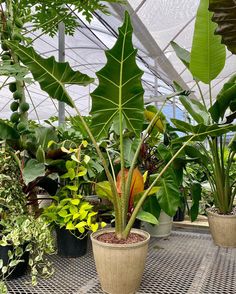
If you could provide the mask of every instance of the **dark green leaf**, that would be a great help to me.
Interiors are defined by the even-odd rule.
[[[236,75],[233,75],[224,85],[223,87],[217,96],[216,101],[213,105],[209,110],[210,113],[212,118],[215,122],[218,122],[221,117],[223,120],[226,110],[230,107],[231,103],[236,102]]]
[[[213,12],[213,15],[212,20],[217,23],[218,27],[215,32],[217,34],[221,36],[222,38],[222,43],[226,45],[229,51],[230,51],[234,54],[236,54],[236,39],[235,30],[236,10],[235,1],[233,0],[226,0],[228,1],[220,0],[210,0],[209,9],[209,10]]]
[[[4,122],[5,121],[0,120],[0,139],[5,140],[16,140],[20,138],[19,133],[13,128]]]
[[[38,161],[34,159],[30,159],[26,164],[23,170],[23,178],[26,185],[34,180],[38,177],[43,176],[45,173],[45,167],[43,163],[39,163]]]
[[[74,103],[65,88],[66,83],[67,84],[81,85],[85,86],[94,81],[88,76],[77,71],[72,70],[68,62],[64,63],[60,63],[55,60],[55,57],[43,58],[31,47],[28,48],[23,46],[16,42],[8,41],[7,44],[18,56],[25,66],[27,66],[31,72],[35,80],[39,82],[41,89],[48,93],[50,97],[58,100],[64,102],[74,108]]]
[[[127,128],[138,136],[142,129],[144,118],[144,108],[143,97],[144,91],[141,82],[141,77],[143,73],[136,65],[136,58],[137,50],[133,48],[132,41],[132,27],[129,15],[126,11],[124,24],[119,29],[119,36],[115,45],[111,50],[106,51],[107,63],[97,74],[99,81],[99,85],[91,95],[92,99],[92,108],[91,112],[92,118],[92,128],[97,139],[107,135],[107,133],[113,122],[118,118],[123,120]]]
[[[196,220],[199,212],[199,202],[201,199],[201,191],[202,191],[200,183],[196,182],[194,182],[191,187],[191,189],[192,205],[190,209],[190,214],[191,220],[192,222]]]
[[[154,196],[151,196],[147,197],[144,203],[143,208],[146,211],[150,213],[156,217],[158,219],[160,215],[161,209],[161,208],[156,197],[156,196],[152,195]]]
[[[156,194],[157,199],[162,210],[170,216],[174,216],[177,210],[180,205],[180,201],[181,197],[179,188],[176,181],[175,174],[170,170],[166,171],[160,180],[160,183],[158,183],[158,186],[161,186],[157,193]]]

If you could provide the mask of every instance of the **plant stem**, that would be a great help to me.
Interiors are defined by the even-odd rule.
[[[195,80],[197,86],[200,94],[200,96],[205,107],[207,109],[206,103],[204,98],[203,93],[200,86],[198,81]]]
[[[147,189],[138,202],[127,225],[123,235],[126,239],[129,234],[137,215],[143,204],[146,198],[151,190],[155,185],[161,177],[166,171],[176,158],[186,146],[195,136],[196,135],[191,136],[175,154],[171,159],[165,166],[159,174],[155,179],[148,189]]]

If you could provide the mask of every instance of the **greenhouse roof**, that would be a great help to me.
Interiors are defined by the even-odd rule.
[[[140,67],[144,72],[143,79],[143,85],[145,89],[145,101],[163,101],[160,96],[168,94],[173,92],[173,81],[177,81],[183,88],[192,90],[195,97],[198,97],[198,91],[196,85],[193,81],[191,75],[185,67],[178,59],[169,42],[174,41],[187,50],[191,50],[191,45],[195,18],[199,0],[129,0],[126,6],[118,4],[110,4],[110,15],[106,15],[99,13],[94,13],[94,18],[89,25],[81,14],[77,14],[79,25],[74,36],[65,36],[65,60],[69,62],[73,68],[94,77],[96,72],[102,67],[106,61],[104,50],[113,46],[117,36],[117,28],[121,25],[125,9],[131,13],[135,36],[134,43],[138,50],[138,63]],[[58,106],[57,102],[49,98],[47,94],[41,91],[39,85],[35,84],[31,84],[27,89],[27,99],[31,105],[29,116],[32,119],[42,121],[52,116],[58,116]],[[34,42],[34,46],[41,56],[47,57],[53,55],[58,59],[59,53],[58,47],[63,41],[63,31],[61,30],[60,34],[53,38],[43,35],[39,31],[30,37],[36,38]],[[90,107],[90,94],[97,85],[96,79],[94,84],[86,87],[68,86],[68,90],[76,102],[79,108],[83,114],[88,114]],[[219,76],[212,82],[213,96],[217,93],[229,76],[235,71],[236,59],[231,53],[227,52],[227,61],[226,66]],[[9,118],[11,113],[9,106],[11,99],[11,93],[7,89],[3,88],[0,93],[0,98],[2,102],[0,106],[1,114],[1,118]],[[178,116],[178,109],[180,106],[176,100],[168,102],[171,103],[167,111],[167,115],[172,116]],[[203,95],[208,95],[208,85],[203,85]],[[73,109],[66,107],[66,113],[73,114]]]

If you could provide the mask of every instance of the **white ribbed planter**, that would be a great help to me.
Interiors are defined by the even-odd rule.
[[[161,211],[158,221],[159,221],[159,224],[157,225],[152,225],[148,223],[144,223],[144,227],[146,231],[147,230],[151,236],[156,237],[168,237],[171,233],[173,221],[173,217],[168,216],[164,211]]]
[[[136,292],[140,285],[144,269],[150,236],[147,232],[137,229],[132,229],[131,232],[139,234],[147,239],[143,241],[132,244],[111,244],[102,242],[97,240],[98,236],[107,232],[114,232],[114,229],[103,229],[96,232],[91,235],[93,251],[96,267],[102,289],[105,293],[114,294],[132,294]]]
[[[231,248],[235,248],[236,246],[236,215],[220,215],[209,210],[207,210],[208,219],[210,231],[213,238],[215,244],[222,247]]]

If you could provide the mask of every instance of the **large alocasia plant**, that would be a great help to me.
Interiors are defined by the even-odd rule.
[[[142,206],[146,198],[154,191],[162,176],[168,169],[174,160],[181,152],[184,148],[196,135],[190,136],[187,141],[177,150],[173,156],[163,167],[147,189],[138,195],[139,196],[131,215],[128,215],[130,200],[130,195],[133,175],[140,149],[147,135],[160,116],[160,112],[157,112],[153,117],[150,123],[143,132],[142,128],[144,121],[144,111],[143,90],[141,82],[142,72],[136,64],[136,51],[133,47],[132,42],[132,27],[130,18],[128,13],[126,13],[124,23],[119,30],[119,37],[114,47],[106,52],[108,61],[104,68],[100,70],[97,74],[99,81],[99,85],[96,90],[92,93],[92,128],[89,127],[74,102],[68,94],[65,95],[61,93],[61,97],[65,97],[64,102],[75,108],[79,118],[92,142],[103,165],[109,184],[107,188],[107,195],[113,204],[115,213],[116,223],[116,234],[119,239],[126,239],[129,234],[136,217]],[[38,81],[42,89],[50,95],[53,89],[56,91],[59,86],[62,91],[66,91],[64,84],[72,82],[76,72],[73,73],[69,80],[65,79],[61,81],[55,77],[52,71],[50,73],[50,80],[53,79],[55,83],[47,85],[49,78],[48,60],[43,61],[32,48],[27,48],[14,42],[8,42],[7,45],[13,49],[24,64],[28,66],[36,81]],[[120,176],[120,191],[117,190],[117,181],[114,173],[110,170],[98,143],[100,138],[107,137],[109,129],[115,125],[119,137],[118,142],[119,148],[121,169]],[[125,148],[124,139],[127,130],[133,133],[133,137],[138,139],[138,143],[129,168],[127,173],[125,169]],[[52,96],[57,100],[62,99],[57,96],[59,92]],[[196,134],[201,137],[201,131]],[[139,136],[142,131],[144,136]]]

